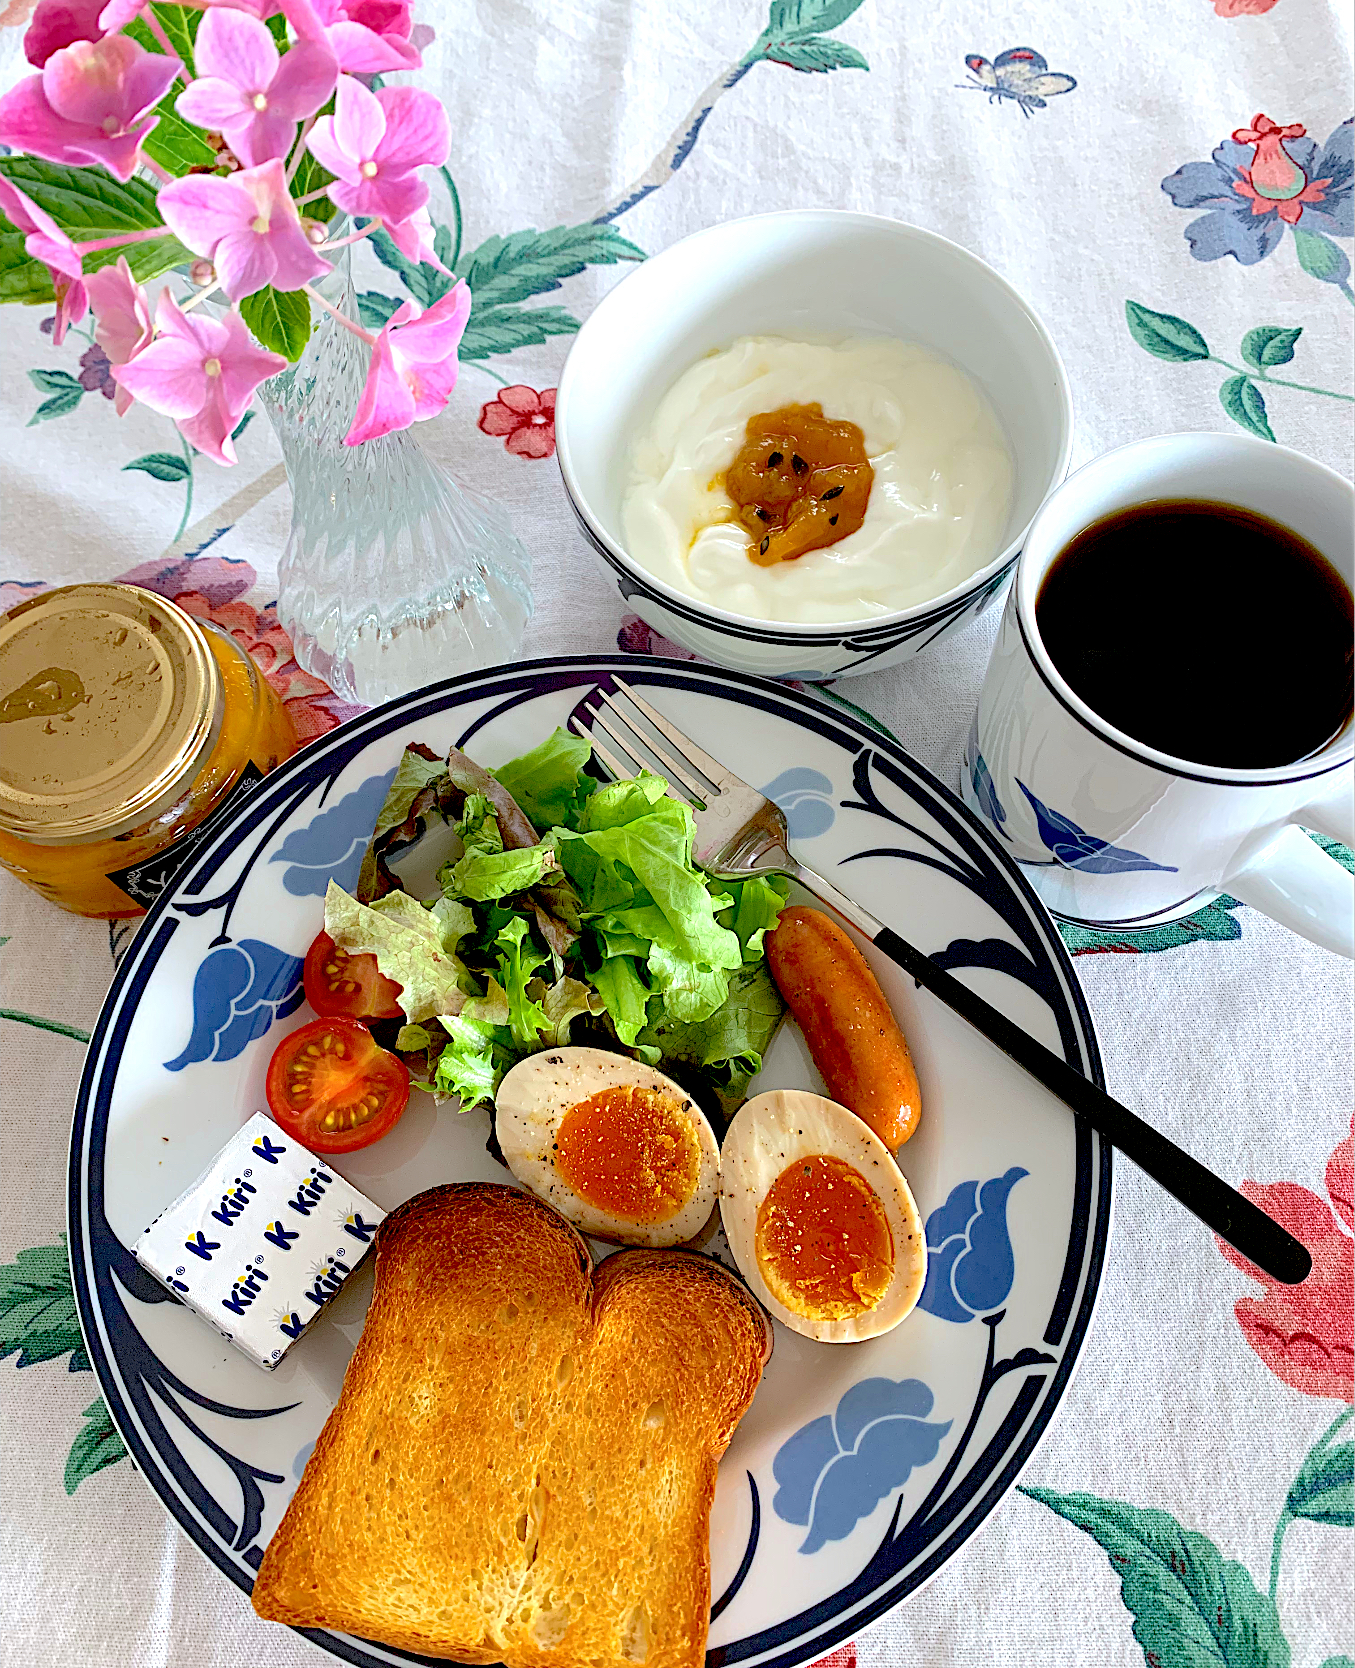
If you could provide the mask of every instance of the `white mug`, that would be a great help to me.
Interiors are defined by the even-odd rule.
[[[970,733],[961,780],[964,799],[1002,836],[1050,911],[1061,919],[1098,927],[1144,928],[1188,914],[1226,891],[1329,950],[1355,955],[1355,879],[1301,830],[1309,828],[1354,845],[1351,722],[1320,751],[1297,762],[1260,769],[1210,767],[1164,754],[1112,726],[1076,695],[1051,662],[1035,623],[1036,598],[1049,566],[1075,535],[1112,511],[1155,500],[1194,499],[1228,503],[1270,517],[1306,539],[1355,585],[1355,490],[1342,476],[1295,451],[1243,435],[1201,433],[1163,436],[1131,443],[1082,467],[1048,498],[1029,529]],[[1153,678],[1157,656],[1170,657],[1174,632],[1227,629],[1228,593],[1220,588],[1217,620],[1179,617],[1169,594],[1162,596],[1162,642],[1145,644],[1141,677]]]

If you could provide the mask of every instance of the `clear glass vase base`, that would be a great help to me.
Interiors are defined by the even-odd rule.
[[[327,314],[320,315],[298,362],[261,385],[262,404],[279,439],[292,491],[292,524],[279,565],[279,621],[291,636],[297,663],[348,701],[369,706],[432,682],[514,658],[532,610],[529,558],[502,510],[470,491],[426,455],[408,428],[350,447],[344,443],[363,393],[371,351],[368,343]],[[319,289],[351,318],[358,317],[347,250]]]

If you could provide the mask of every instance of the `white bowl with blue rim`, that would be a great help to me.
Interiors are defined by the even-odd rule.
[[[957,631],[984,611],[1007,584],[1033,515],[1066,472],[1071,447],[1072,407],[1067,376],[1056,346],[1035,311],[999,274],[975,255],[933,232],[881,217],[843,210],[783,211],[719,224],[685,238],[633,270],[597,307],[575,339],[559,384],[556,408],[557,455],[568,496],[587,540],[605,563],[624,602],[658,632],[716,664],[764,676],[824,679],[896,665]],[[664,582],[641,566],[627,549],[621,518],[634,438],[647,431],[658,403],[682,373],[702,357],[747,335],[820,336],[838,331],[918,342],[959,366],[986,391],[1006,435],[1015,467],[1012,503],[1000,550],[969,578],[933,597],[887,614],[835,623],[760,620],[716,607]]]

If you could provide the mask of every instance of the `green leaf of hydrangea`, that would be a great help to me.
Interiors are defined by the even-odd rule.
[[[21,1249],[13,1263],[0,1266],[0,1359],[18,1351],[17,1366],[21,1368],[70,1353],[69,1371],[90,1371],[90,1366],[79,1327],[71,1284],[68,1255],[63,1235],[62,1243]]]
[[[1224,410],[1238,424],[1260,438],[1274,442],[1275,436],[1269,423],[1264,399],[1259,388],[1246,376],[1239,375],[1228,379],[1220,388],[1219,397]]]
[[[66,1494],[71,1495],[81,1482],[103,1469],[127,1457],[127,1450],[113,1423],[103,1399],[98,1399],[87,1408],[82,1415],[88,1422],[75,1438],[66,1463],[64,1481]]]
[[[1122,1599],[1134,1617],[1133,1631],[1147,1662],[1158,1668],[1288,1668],[1292,1655],[1273,1601],[1257,1590],[1248,1571],[1238,1562],[1224,1561],[1211,1539],[1187,1529],[1166,1512],[1081,1493],[1060,1494],[1036,1487],[1021,1490],[1092,1536],[1102,1546],[1121,1581]]]
[[[138,177],[120,183],[101,167],[70,167],[19,154],[0,157],[0,174],[15,184],[77,241],[97,240],[149,229],[161,224],[154,185]],[[46,267],[26,254],[23,235],[0,215],[0,302],[51,303],[55,296]],[[167,231],[163,237],[93,252],[85,257],[86,275],[125,256],[135,278],[142,283],[193,258]]]
[[[311,311],[309,298],[304,290],[282,291],[266,285],[238,303],[241,315],[260,346],[282,355],[293,364],[299,359],[311,332]]]
[[[1125,300],[1126,318],[1132,338],[1144,349],[1159,359],[1171,362],[1201,361],[1210,359],[1210,352],[1204,338],[1194,326],[1177,316],[1153,311],[1132,300]]]
[[[1247,363],[1258,369],[1269,368],[1292,361],[1294,354],[1294,346],[1304,327],[1261,326],[1249,330],[1242,340],[1241,353]]]

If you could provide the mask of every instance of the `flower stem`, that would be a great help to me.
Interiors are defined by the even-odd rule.
[[[317,254],[327,254],[357,242],[383,227],[383,222],[378,219],[372,219],[359,231],[355,232],[344,238],[321,244],[317,249]]]
[[[1277,1524],[1273,1541],[1270,1574],[1269,1593],[1272,1603],[1275,1602],[1278,1586],[1282,1545],[1287,1527],[1293,1519],[1286,1508],[1282,1513]]]
[[[312,287],[305,285],[306,292],[321,308],[329,313],[348,330],[375,348],[377,337],[356,323]]]
[[[216,280],[198,291],[181,304],[180,310],[185,313],[191,310],[216,293],[221,288],[220,281]]]
[[[289,187],[305,154],[305,142],[317,119],[317,115],[312,115],[303,124],[299,132],[293,152],[287,168],[285,179]]]
[[[183,512],[179,525],[171,542],[176,545],[182,537],[189,520],[193,501],[194,481],[193,459],[192,454],[184,436],[180,432],[179,437],[188,472],[185,478],[186,491]]]
[[[1245,368],[1236,365],[1216,355],[1211,354],[1210,359],[1231,371],[1265,384],[1279,386],[1334,398],[1355,404],[1355,395],[1304,384],[1287,379],[1270,376],[1264,369]]]
[[[82,255],[102,250],[166,237],[168,235],[166,227],[159,225],[137,232],[117,234],[103,238],[75,244],[76,251]]]
[[[481,361],[470,360],[463,362],[470,368],[480,371],[490,377],[501,387],[510,387],[506,379],[491,369]]]
[[[161,24],[154,14],[153,6],[148,3],[141,7],[140,18],[167,55],[178,60],[178,55],[171,44]],[[186,88],[189,84],[189,77],[180,59],[177,79],[182,80]]]
[[[444,164],[440,169],[441,174],[449,192],[455,221],[455,241],[449,265],[454,271],[461,250],[463,226],[461,206],[458,192],[451,173]]]
[[[88,1043],[90,1039],[89,1033],[65,1024],[15,1010],[0,1009],[0,1018],[30,1025],[39,1029],[67,1036],[84,1043]]]
[[[328,186],[323,186],[303,196],[293,200],[298,208],[327,195]]]
[[[157,177],[161,183],[169,183],[175,177],[142,151],[140,155],[140,163]]]

